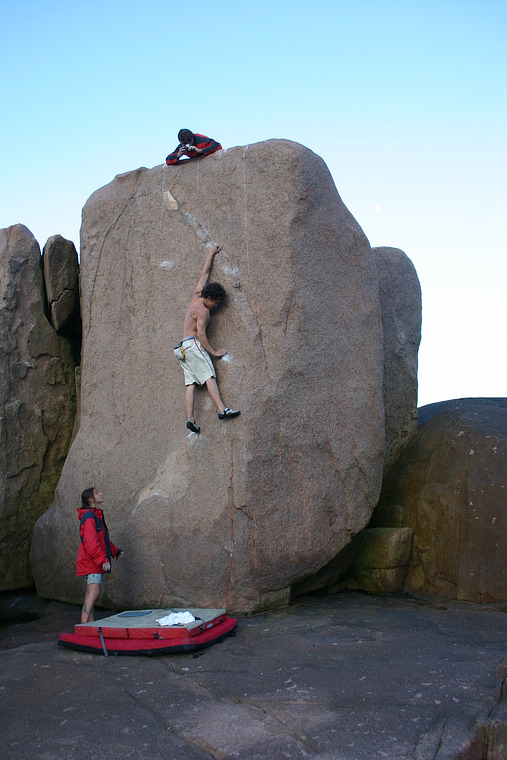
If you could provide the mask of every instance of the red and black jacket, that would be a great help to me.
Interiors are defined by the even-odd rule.
[[[194,147],[198,148],[204,152],[197,154],[192,152],[188,155],[188,159],[192,159],[202,157],[210,154],[222,149],[222,145],[211,138],[194,132]],[[180,162],[180,159],[176,156],[179,149],[183,144],[179,143],[175,150],[166,157],[166,164],[169,165],[175,164]]]
[[[76,576],[104,573],[103,564],[111,561],[111,557],[117,557],[121,551],[110,541],[109,534],[102,509],[96,508],[86,508],[80,507],[78,511],[78,517],[80,521],[80,544],[77,557],[76,568]]]

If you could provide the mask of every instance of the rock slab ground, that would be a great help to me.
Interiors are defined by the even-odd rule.
[[[344,594],[305,598],[287,609],[241,618],[236,636],[203,651],[202,656],[106,657],[58,648],[56,641],[59,630],[73,630],[79,608],[51,601],[37,621],[19,624],[0,633],[0,681],[2,757],[11,760],[23,758],[93,760],[106,757],[171,760],[266,760],[316,758],[324,760],[410,760],[504,760],[507,756],[506,704],[501,697],[507,672],[505,604],[487,607],[466,603],[432,606],[404,598]]]

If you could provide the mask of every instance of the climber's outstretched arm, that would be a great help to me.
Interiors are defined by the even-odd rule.
[[[211,268],[214,257],[222,248],[218,245],[214,244],[210,250],[205,261],[201,275],[195,287],[194,294],[200,295],[201,292],[207,282]]]

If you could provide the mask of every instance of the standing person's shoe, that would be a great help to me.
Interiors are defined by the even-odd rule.
[[[222,419],[232,418],[238,416],[240,413],[240,411],[230,409],[230,408],[226,407],[223,412],[219,412],[218,415],[219,419],[224,420]]]
[[[195,422],[196,421],[188,420],[186,424],[186,427],[193,432],[197,434],[199,434],[201,429]]]

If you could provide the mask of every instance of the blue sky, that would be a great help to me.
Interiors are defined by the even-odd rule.
[[[325,159],[342,198],[374,246],[387,245],[403,249],[416,266],[423,290],[423,337],[419,358],[419,404],[467,396],[506,396],[507,360],[507,210],[507,0],[370,0],[309,2],[196,2],[186,5],[168,0],[81,2],[1,0],[0,94],[4,112],[0,122],[0,228],[21,222],[31,230],[42,247],[50,235],[61,234],[79,244],[80,212],[89,195],[119,173],[160,164],[177,143],[176,134],[181,125],[211,135],[227,147],[282,137],[305,144]]]

